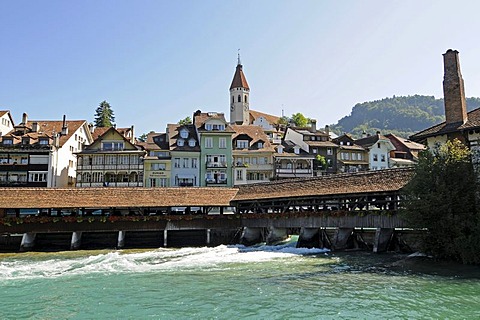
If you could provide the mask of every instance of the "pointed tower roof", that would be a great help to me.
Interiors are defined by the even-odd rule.
[[[240,61],[240,56],[238,56],[238,61],[236,69],[230,88],[230,90],[233,88],[237,88],[239,87],[249,89],[249,87],[245,76],[243,72],[242,67],[243,67]]]

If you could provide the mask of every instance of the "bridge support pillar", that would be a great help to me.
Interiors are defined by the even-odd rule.
[[[320,246],[320,229],[318,228],[310,228],[302,227],[300,233],[297,243],[297,248],[319,248]]]
[[[273,245],[279,242],[284,240],[288,238],[287,230],[286,228],[282,228],[270,227],[268,231],[268,234],[266,238],[266,244],[269,245]]]
[[[349,238],[351,237],[354,229],[352,228],[338,228],[335,233],[335,237],[333,245],[333,249],[338,250],[343,250],[347,248]]]
[[[164,239],[163,246],[166,247],[167,247],[168,243],[168,232],[166,228],[164,231]]]
[[[72,235],[70,249],[72,250],[76,250],[80,249],[81,245],[82,232],[80,231],[76,231],[78,232],[73,232]]]
[[[119,231],[118,234],[117,244],[117,248],[120,249],[124,248],[125,244],[125,241],[126,231]]]
[[[378,253],[387,251],[388,249],[389,244],[394,232],[394,228],[377,228],[376,230],[374,243],[373,250],[374,253]]]
[[[34,247],[35,243],[36,233],[24,233],[22,237],[20,248],[20,251],[23,252],[31,250]]]
[[[206,244],[208,247],[211,243],[211,229],[206,229]]]
[[[240,243],[247,246],[256,244],[264,241],[264,232],[263,228],[259,228],[245,227],[243,230],[240,240]]]

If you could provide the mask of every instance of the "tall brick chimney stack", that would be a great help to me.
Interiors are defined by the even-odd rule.
[[[443,55],[444,59],[444,79],[443,83],[444,95],[444,101],[446,121],[447,124],[456,123],[465,123],[467,119],[466,103],[464,85],[464,81],[461,74],[458,51],[450,49]]]

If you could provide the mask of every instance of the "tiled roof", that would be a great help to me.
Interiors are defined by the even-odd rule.
[[[422,150],[426,149],[426,146],[422,144],[415,142],[409,140],[395,135],[393,134],[387,134],[386,137],[390,139],[390,140],[397,150],[402,150],[406,149],[413,150]]]
[[[167,139],[167,134],[165,133],[161,133],[151,132],[147,134],[147,137],[145,142],[137,142],[136,145],[140,146],[144,149],[149,151],[158,150],[169,150],[169,145]]]
[[[467,113],[467,121],[464,123],[460,123],[462,122],[448,124],[445,122],[436,125],[419,132],[411,136],[410,135],[410,139],[416,141],[421,141],[427,138],[432,136],[441,135],[454,132],[468,130],[476,130],[480,129],[480,107]]]
[[[385,140],[389,141],[390,140],[386,137],[378,133],[373,135],[372,135],[362,138],[355,140],[355,143],[364,147],[368,147],[367,148],[373,145],[378,141],[381,140]]]
[[[327,147],[338,148],[339,146],[333,142],[331,141],[303,141],[308,145],[314,147]]]
[[[214,132],[234,132],[232,128],[225,119],[224,113],[209,112],[207,113],[198,113],[194,114],[194,124],[197,128],[197,129],[201,131]],[[217,119],[222,121],[225,125],[225,130],[223,131],[207,131],[205,128],[205,123],[211,119]]]
[[[322,196],[358,193],[387,192],[397,191],[404,187],[410,180],[413,175],[413,170],[409,168],[407,169],[392,169],[354,173],[329,175],[320,177],[306,178],[290,179],[260,184],[246,185],[241,185],[234,201],[266,199],[292,197]]]
[[[172,124],[168,124],[169,140],[169,149],[173,151],[187,151],[200,152],[200,145],[195,128],[193,124],[184,125]],[[177,141],[180,137],[180,130],[184,128],[187,129],[189,133],[187,138],[183,146],[178,146]],[[191,138],[195,140],[195,147],[190,147],[188,142]]]
[[[234,139],[241,135],[245,135],[249,136],[252,140],[250,142],[250,147],[259,141],[263,141],[265,146],[259,150],[262,151],[272,151],[274,150],[269,141],[268,137],[260,126],[254,125],[232,125],[232,127],[235,132],[231,139]],[[235,146],[232,147],[235,149]]]
[[[250,109],[249,112],[251,118],[251,122],[256,119],[260,117],[264,117],[269,124],[273,125],[278,124],[278,122],[280,119],[280,117],[256,111]]]
[[[46,188],[0,188],[0,208],[79,208],[102,208],[157,207],[182,206],[228,206],[239,189],[229,188],[217,188],[213,187],[205,188],[110,188],[74,188],[68,189]]]
[[[96,127],[95,126],[94,131],[92,134],[93,139],[95,140],[99,137],[106,133],[111,127]],[[119,134],[126,138],[127,138],[127,135],[131,129],[132,128],[117,128],[113,127]]]
[[[63,125],[63,121],[37,120],[29,120],[28,123],[27,128],[31,130],[32,127],[31,124],[36,123],[38,124],[38,128],[37,132],[29,132],[25,134],[21,133],[17,130],[13,130],[9,133],[3,136],[5,137],[14,137],[14,145],[16,140],[25,135],[31,138],[36,140],[40,137],[49,137],[50,139],[57,133],[61,133]],[[86,120],[67,120],[66,124],[68,128],[68,133],[65,135],[61,135],[59,141],[59,146],[62,147],[79,128],[85,124],[86,124]],[[23,125],[22,128],[26,128]]]
[[[240,64],[238,64],[230,87],[230,91],[233,88],[240,88],[238,87],[249,89],[249,87],[245,76],[242,69],[243,69],[242,65]]]

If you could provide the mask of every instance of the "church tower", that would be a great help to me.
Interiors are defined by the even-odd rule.
[[[243,125],[249,125],[249,92],[250,90],[245,76],[242,69],[242,65],[240,59],[240,55],[238,55],[238,61],[233,79],[230,88],[230,123],[234,124]]]

